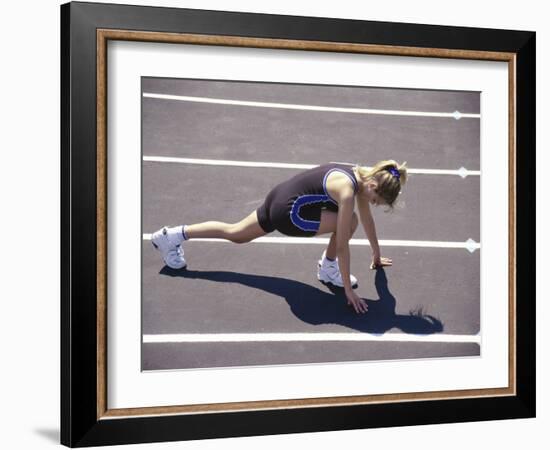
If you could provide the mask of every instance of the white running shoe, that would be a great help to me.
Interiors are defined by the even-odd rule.
[[[325,256],[325,252],[324,251],[321,258],[318,262],[318,280],[322,282],[331,284],[338,287],[343,288],[344,286],[342,276],[338,264],[338,260],[332,261],[328,261]],[[352,288],[357,287],[357,279],[354,275],[350,274],[350,281]]]
[[[180,231],[178,237],[178,231],[164,227],[152,234],[151,239],[152,245],[161,252],[163,260],[167,266],[173,269],[184,269],[187,265],[184,256],[184,252],[181,244],[183,241],[183,236]]]

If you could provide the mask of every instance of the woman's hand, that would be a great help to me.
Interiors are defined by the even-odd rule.
[[[348,305],[352,305],[356,312],[357,313],[366,313],[368,309],[366,302],[361,298],[352,290],[348,291],[346,291],[346,297],[348,301]]]
[[[373,255],[373,259],[371,265],[370,264],[370,269],[374,269],[385,266],[390,266],[392,265],[392,261],[390,258],[382,257],[379,255]]]

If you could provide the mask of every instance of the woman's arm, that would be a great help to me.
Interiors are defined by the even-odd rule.
[[[338,210],[336,234],[336,247],[340,270],[345,290],[352,291],[350,279],[350,263],[349,240],[351,236],[351,230],[352,218],[354,207],[354,201],[353,190],[349,187],[341,192],[338,201]]]
[[[370,206],[368,200],[357,197],[360,217],[362,223],[366,234],[371,246],[372,252],[372,260],[371,269],[384,266],[391,266],[393,261],[389,258],[383,258],[381,255],[373,217],[370,210]]]
[[[373,219],[368,200],[357,196],[357,202],[359,210],[360,219],[368,239],[370,243],[373,255],[373,260],[380,258],[380,250],[375,227],[374,219]]]
[[[352,305],[357,313],[365,313],[367,310],[367,303],[353,291],[350,280],[350,261],[349,240],[351,236],[351,230],[352,218],[354,207],[354,192],[350,185],[348,189],[344,189],[340,194],[338,203],[339,207],[337,221],[337,226],[336,235],[338,263],[344,286],[345,294],[349,304]]]

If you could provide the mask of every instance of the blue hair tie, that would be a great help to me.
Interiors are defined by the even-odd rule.
[[[396,168],[392,167],[387,170],[398,180],[400,180],[400,174],[398,170]]]

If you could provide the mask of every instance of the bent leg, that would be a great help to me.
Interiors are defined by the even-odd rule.
[[[198,238],[217,238],[226,239],[236,243],[243,243],[248,242],[256,238],[267,234],[261,227],[258,222],[256,210],[238,222],[233,224],[216,221],[211,221],[195,224],[185,226],[185,233],[189,239]]]
[[[337,219],[338,214],[332,211],[322,210],[321,217],[321,221],[319,229],[316,235],[319,235],[328,233],[332,233],[328,246],[326,250],[326,257],[333,260],[336,259],[336,249],[337,243],[336,239]],[[350,233],[350,236],[352,236],[356,230],[359,222],[357,215],[354,211],[352,218],[352,221]]]

